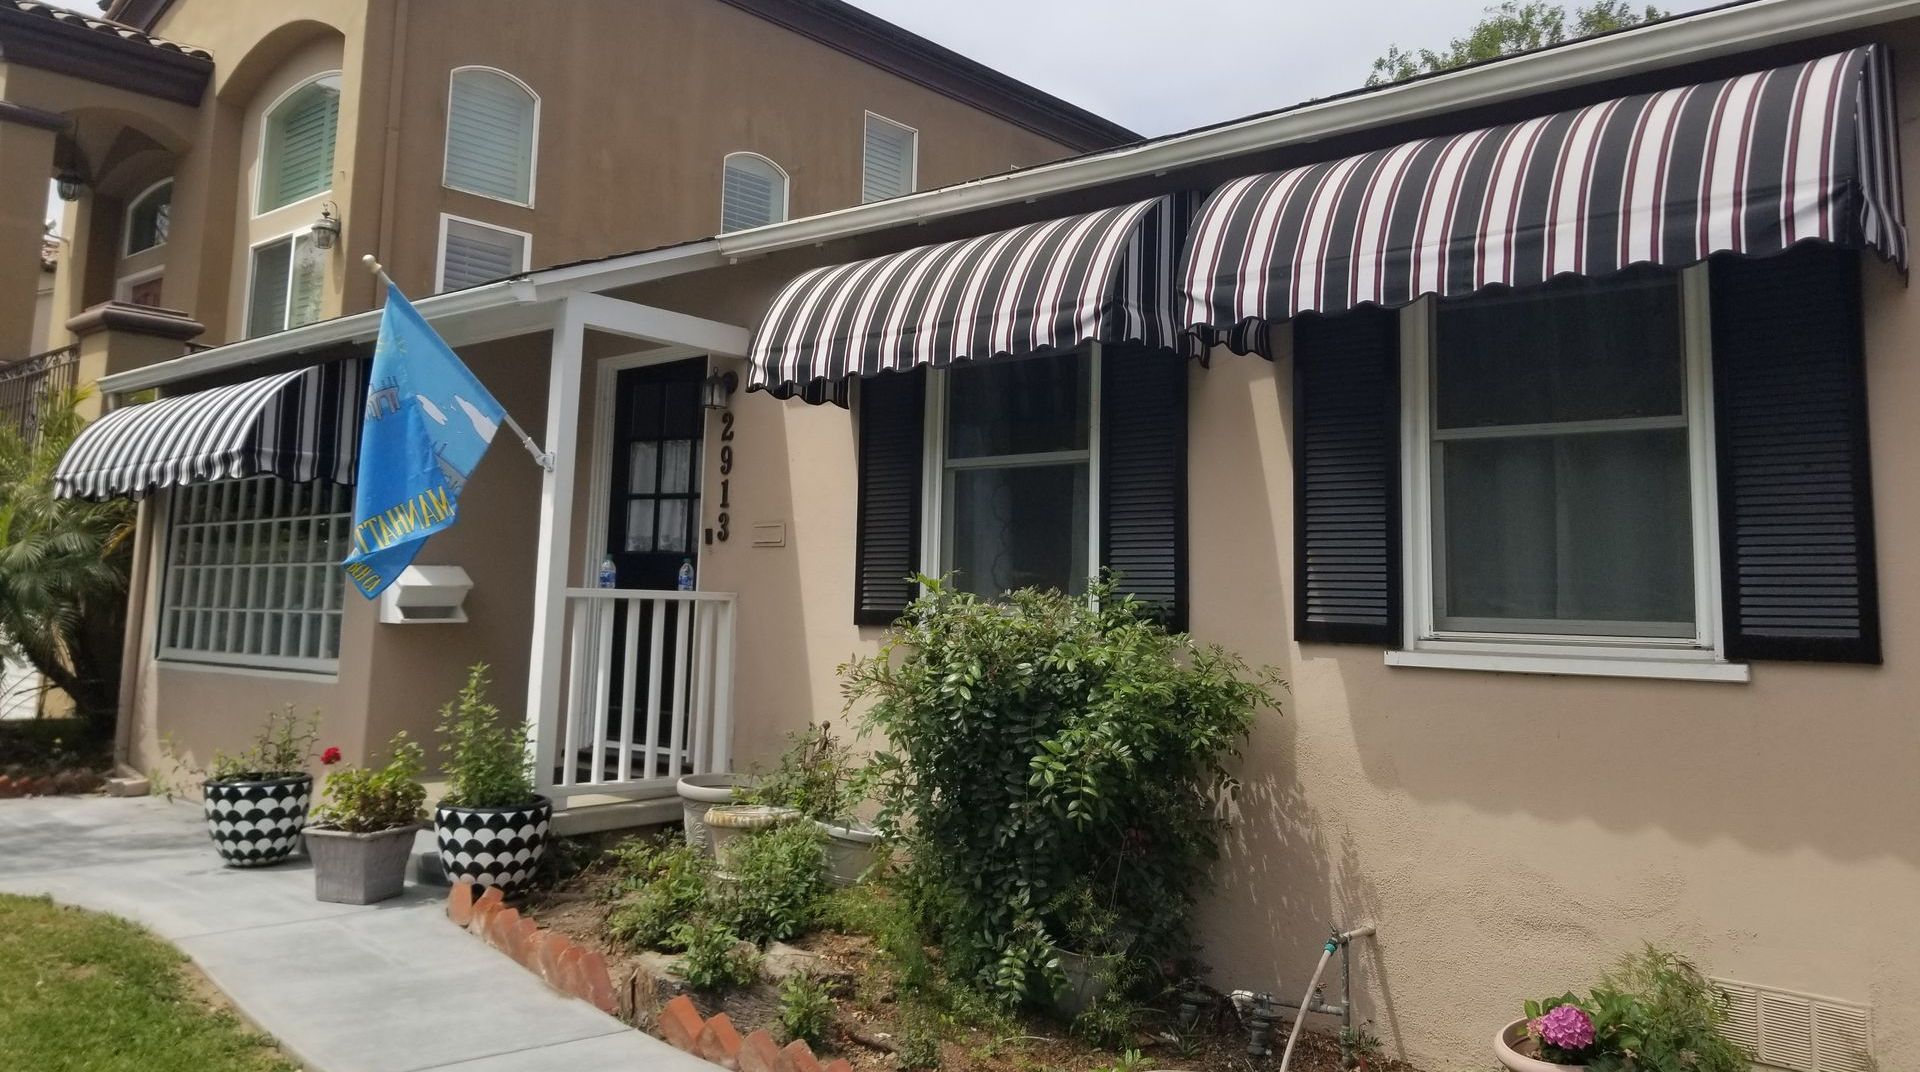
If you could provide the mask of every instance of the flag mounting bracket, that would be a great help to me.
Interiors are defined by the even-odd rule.
[[[552,452],[542,450],[525,431],[511,414],[502,409],[502,420],[518,437],[529,454],[542,469],[550,473],[554,471],[555,460]],[[393,287],[393,283],[381,264],[373,254],[367,254],[362,257],[362,262],[379,281],[386,286]]]

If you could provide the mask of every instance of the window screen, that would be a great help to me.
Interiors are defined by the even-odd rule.
[[[516,80],[494,71],[472,69],[453,72],[451,83],[444,174],[444,186],[520,204],[531,203],[537,105],[534,96]]]
[[[462,220],[447,217],[441,260],[441,290],[452,290],[497,280],[526,270],[528,249],[526,235]]]
[[[866,117],[863,162],[863,202],[872,202],[911,193],[915,189],[917,134],[913,129],[869,113]]]
[[[763,157],[750,153],[734,153],[725,158],[722,197],[722,232],[729,232],[783,221],[787,214],[787,177],[777,166]]]

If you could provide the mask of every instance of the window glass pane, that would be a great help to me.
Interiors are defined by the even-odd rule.
[[[250,338],[285,329],[288,303],[288,278],[293,250],[292,240],[283,240],[257,248],[253,253],[252,282],[247,332]]]
[[[322,315],[325,260],[307,235],[296,236],[293,245],[293,262],[288,303],[287,327],[295,327],[318,321]]]
[[[685,494],[692,488],[693,470],[696,463],[696,442],[691,440],[672,440],[662,442],[661,491],[670,494]]]
[[[1085,352],[1035,359],[991,362],[952,369],[949,374],[949,459],[961,459],[1087,449],[1091,356]]]
[[[684,552],[689,548],[688,530],[689,502],[683,499],[667,499],[659,501],[659,519],[656,537],[656,550],[663,552]]]
[[[522,204],[530,202],[536,102],[529,92],[513,79],[489,70],[465,70],[452,75],[444,180],[446,186]]]
[[[1443,565],[1437,564],[1436,611],[1442,627],[1474,630],[1690,636],[1695,631],[1688,438],[1684,428],[1650,431],[1449,441],[1435,445],[1435,519],[1442,532]]]
[[[129,213],[127,244],[128,254],[136,253],[164,244],[168,233],[172,184],[168,182],[155,188],[134,204]]]
[[[493,281],[525,271],[527,264],[526,237],[512,232],[448,218],[442,256],[442,290],[451,290]]]
[[[779,222],[787,217],[787,177],[769,162],[753,154],[732,154],[726,158],[723,167],[722,213],[722,232],[728,232]]]
[[[635,494],[650,494],[656,490],[656,485],[659,447],[656,442],[643,442],[631,443],[629,469],[629,492]]]
[[[1050,587],[1073,593],[1084,591],[1089,571],[1087,465],[1079,464],[963,469],[948,471],[946,565],[960,588],[990,597],[1021,587]]]
[[[299,89],[277,104],[263,125],[262,168],[257,212],[265,212],[331,190],[339,96],[339,75],[325,76]]]
[[[627,508],[627,526],[624,550],[629,553],[645,553],[653,551],[654,537],[655,502],[651,497],[629,501]]]
[[[1435,426],[1442,429],[1500,425],[1677,415],[1683,413],[1683,362],[1678,278],[1665,274],[1625,283],[1577,280],[1523,293],[1469,298],[1440,304],[1435,321],[1437,364]]]
[[[870,202],[912,193],[915,187],[915,161],[917,133],[911,129],[869,113],[866,118],[863,159],[863,202]]]

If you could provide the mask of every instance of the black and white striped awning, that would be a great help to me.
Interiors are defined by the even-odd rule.
[[[821,267],[798,276],[778,294],[755,334],[750,353],[750,387],[784,398],[798,394],[810,402],[825,401],[847,377],[1068,349],[1089,341],[1175,347],[1182,337],[1173,324],[1173,284],[1189,201],[1184,195],[1172,195],[1088,214],[1032,224],[999,233],[919,248],[856,263]]]
[[[1905,268],[1907,248],[1893,90],[1884,48],[1869,46],[1767,71],[1616,100],[1519,123],[1408,143],[1340,160],[1237,179],[1217,190],[1199,210],[1181,272],[1181,323],[1242,353],[1266,350],[1266,326],[1308,311],[1334,313],[1365,303],[1400,306],[1424,295],[1459,295],[1492,285],[1522,286],[1565,274],[1604,275],[1636,264],[1687,265],[1719,252],[1766,255],[1810,239],[1875,250]]]
[[[360,421],[365,402],[366,379],[360,360],[348,359],[115,410],[85,428],[60,462],[54,476],[57,496],[102,500],[122,496],[140,497],[157,488],[223,479],[272,474],[297,483],[319,479],[349,485],[355,480]]]

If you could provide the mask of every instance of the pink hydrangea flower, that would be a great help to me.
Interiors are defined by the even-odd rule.
[[[1562,1004],[1532,1021],[1530,1027],[1546,1043],[1563,1051],[1577,1052],[1592,1046],[1595,1040],[1593,1024],[1587,1014],[1576,1005]]]

